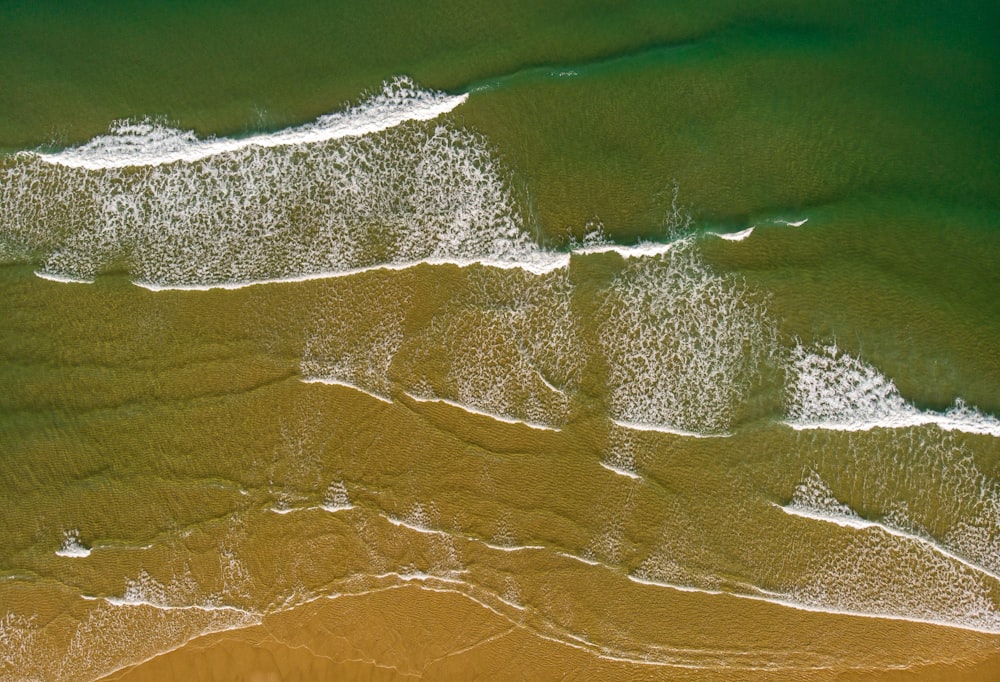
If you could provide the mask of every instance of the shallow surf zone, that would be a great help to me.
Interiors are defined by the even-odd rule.
[[[903,398],[892,380],[861,359],[839,350],[835,344],[822,344],[809,351],[800,341],[791,351],[787,400],[788,424],[796,429],[824,429],[853,431],[880,428],[901,428],[934,425],[945,431],[956,431],[1000,437],[1000,420],[967,404],[960,398],[956,399],[954,406],[942,412],[922,411]]]
[[[383,643],[369,657],[390,667],[397,656],[418,676],[413,635],[384,616],[420,601],[440,627],[464,604],[470,623],[492,622],[522,640],[514,658],[549,648],[585,657],[581,664],[722,676],[863,674],[939,662],[953,651],[996,650],[1000,628],[995,418],[960,404],[948,412],[921,411],[869,362],[813,340],[786,339],[770,293],[709,262],[707,242],[735,249],[762,247],[772,235],[764,229],[741,241],[674,233],[672,242],[619,246],[596,232],[559,254],[545,252],[530,239],[508,178],[482,138],[445,120],[410,119],[361,134],[218,149],[191,138],[192,157],[120,168],[69,166],[34,154],[5,160],[3,190],[18,201],[6,227],[11,257],[75,264],[68,272],[11,268],[17,344],[32,372],[12,374],[28,388],[10,397],[20,427],[0,433],[31,499],[5,511],[14,547],[0,576],[0,679],[96,679],[215,633],[246,632],[280,620],[307,632],[317,604],[380,604],[313,633],[315,650],[369,636]],[[342,121],[421,100],[448,104],[447,96],[415,92],[346,109]],[[152,294],[109,277],[96,287],[61,284],[119,268],[149,289],[205,289]],[[434,645],[436,661],[461,654],[442,633]],[[74,181],[85,199],[44,203]],[[48,348],[65,366],[22,349]],[[386,651],[387,631],[400,651]]]
[[[432,260],[523,262],[544,259],[528,234],[506,170],[496,162],[482,137],[445,121],[430,121],[464,102],[464,97],[422,90],[407,79],[397,78],[369,98],[303,127],[240,139],[203,139],[153,123],[118,124],[109,133],[82,146],[54,154],[22,153],[0,161],[0,201],[5,207],[0,229],[6,251],[31,253],[41,261],[40,275],[86,282],[102,271],[124,268],[135,281],[154,287],[201,287],[332,274],[369,267]]]
[[[609,416],[621,424],[685,433],[722,434],[731,428],[740,404],[760,378],[763,365],[777,352],[777,332],[767,310],[766,296],[750,288],[736,276],[717,275],[703,261],[696,242],[687,239],[663,255],[649,258],[630,259],[608,288],[601,309],[600,345],[608,364]]]

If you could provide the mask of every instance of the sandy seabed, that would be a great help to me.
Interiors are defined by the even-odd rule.
[[[955,629],[895,621],[831,616],[827,614],[795,614],[794,618],[825,619],[831,636],[843,635],[845,630],[873,655],[871,667],[766,670],[694,669],[614,661],[540,636],[457,593],[432,592],[412,584],[363,595],[320,600],[287,612],[270,615],[261,625],[197,638],[184,646],[103,678],[116,681],[163,680],[244,680],[251,682],[286,680],[350,679],[377,680],[427,679],[728,680],[994,680],[1000,668],[1000,643],[996,637]],[[876,659],[897,659],[891,667],[882,667]],[[898,664],[901,657],[914,660],[910,666]],[[813,631],[820,638],[824,628]]]

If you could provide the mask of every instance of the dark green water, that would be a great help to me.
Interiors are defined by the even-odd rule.
[[[0,526],[0,679],[94,679],[179,646],[204,633],[246,627],[329,594],[368,594],[401,583],[457,591],[546,641],[669,675],[775,670],[828,677],[943,663],[947,646],[964,666],[996,655],[1000,622],[1000,168],[1000,9],[994,3],[684,2],[399,6],[389,3],[271,3],[6,2],[0,8]],[[874,638],[894,642],[878,655],[856,644]]]

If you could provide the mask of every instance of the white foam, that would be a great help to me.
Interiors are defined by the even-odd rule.
[[[193,291],[236,290],[259,285],[291,284],[350,277],[367,273],[383,271],[391,272],[404,271],[424,266],[436,267],[443,266],[454,266],[459,268],[484,267],[506,270],[516,269],[537,275],[543,275],[569,266],[569,254],[539,250],[519,260],[500,260],[488,258],[427,258],[395,263],[380,263],[374,265],[271,278],[252,279],[201,284],[164,284],[141,280],[133,280],[135,285],[153,292],[172,291]],[[48,275],[47,279],[58,281],[55,275]],[[91,283],[91,280],[78,280],[82,283]],[[78,281],[71,278],[64,281]]]
[[[82,278],[66,275],[35,270],[34,272],[35,276],[45,280],[61,283],[88,284],[93,284],[95,280],[88,278]]]
[[[680,244],[691,243],[691,237],[668,242],[640,242],[634,245],[621,245],[609,242],[605,242],[573,248],[570,253],[574,255],[584,256],[593,254],[614,253],[626,259],[632,259],[645,258],[662,255],[667,253]]]
[[[404,393],[407,397],[419,403],[435,403],[457,408],[471,414],[486,417],[496,421],[508,424],[522,425],[533,429],[547,431],[560,432],[559,428],[539,423],[528,421],[506,416],[483,410],[453,400],[442,398],[417,396],[405,391]]]
[[[330,484],[324,497],[324,500],[320,508],[329,512],[338,512],[353,509],[354,507],[350,500],[347,489],[342,481],[335,481]]]
[[[927,624],[989,634],[998,634],[1000,627],[990,627],[950,621],[942,619],[886,613],[877,613],[848,609],[842,609],[801,602],[786,594],[755,588],[760,594],[752,594],[701,588],[662,582],[628,574],[628,579],[638,584],[682,592],[697,593],[714,596],[732,597],[738,599],[757,601],[808,612],[842,616],[869,618]]]
[[[750,227],[740,231],[732,233],[718,233],[712,232],[713,235],[724,240],[731,241],[742,241],[749,237],[753,233],[755,226]]]
[[[354,505],[331,505],[323,504],[317,508],[332,513],[336,513],[341,511],[345,511],[354,509]]]
[[[661,431],[686,436],[712,436],[729,433],[740,404],[748,394],[766,359],[776,349],[776,333],[773,321],[767,313],[765,295],[756,292],[737,276],[716,274],[704,261],[694,240],[687,238],[672,243],[667,253],[628,261],[604,293],[600,314],[599,343],[608,365],[609,417],[625,428]]]
[[[800,227],[808,222],[808,218],[795,221],[776,220],[775,223],[781,224],[792,227]]]
[[[90,556],[92,550],[84,545],[80,542],[79,531],[74,529],[74,530],[65,531],[63,541],[60,549],[55,552],[57,556],[73,558],[85,558]]]
[[[321,377],[303,377],[300,379],[303,383],[312,384],[319,384],[343,387],[359,392],[380,401],[388,404],[392,404],[392,399],[375,393],[345,381],[333,378]]]
[[[525,229],[522,206],[509,184],[510,176],[481,136],[450,121],[427,123],[427,119],[456,106],[463,99],[422,90],[406,79],[386,83],[384,92],[345,110],[294,130],[241,140],[203,140],[147,124],[126,125],[79,148],[52,155],[20,154],[0,164],[0,240],[6,252],[41,255],[40,277],[88,281],[109,268],[125,266],[134,281],[152,290],[228,288],[349,275],[383,267],[408,268],[420,264],[486,264],[542,272],[565,266],[570,255],[544,252]]]
[[[244,138],[215,138],[199,139],[193,132],[176,130],[151,121],[133,122],[117,121],[108,135],[100,136],[82,145],[51,154],[38,154],[45,162],[70,167],[94,170],[191,162],[252,147],[266,148],[310,144],[377,133],[409,121],[429,121],[451,111],[466,101],[468,94],[453,95],[416,89],[406,79],[398,79],[384,86],[383,90],[360,105],[323,116],[313,122],[272,133],[255,135]]]
[[[928,538],[889,526],[879,522],[867,520],[855,514],[849,515],[833,514],[794,505],[781,505],[773,503],[787,514],[811,520],[819,521],[857,530],[875,529],[893,536],[922,544],[932,551],[944,557],[957,562],[975,571],[983,574],[995,580],[1000,580],[1000,575],[957,554]]]
[[[599,464],[604,468],[616,474],[635,480],[643,480],[641,475],[640,475],[634,471],[617,466],[604,461],[600,461]]]
[[[680,429],[671,426],[660,424],[650,424],[633,422],[615,419],[609,420],[616,426],[627,429],[636,431],[655,432],[680,436],[684,437],[703,438],[720,438],[731,437],[732,433],[702,433]]]
[[[903,428],[933,425],[947,431],[955,430],[968,433],[1000,437],[1000,420],[965,404],[961,399],[957,399],[955,405],[944,412],[922,411],[903,399],[894,382],[863,361],[839,350],[835,344],[822,346],[811,352],[800,344],[792,351],[791,380],[787,388],[788,416],[786,423],[796,430],[817,429],[849,431],[864,431],[876,428]]]

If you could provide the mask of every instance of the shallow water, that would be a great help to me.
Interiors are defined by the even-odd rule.
[[[502,10],[338,11],[311,8],[137,7],[120,17],[38,3],[5,7],[0,58],[18,95],[0,103],[0,354],[0,500],[0,680],[227,674],[497,676],[730,679],[993,675],[1000,652],[1000,354],[998,183],[994,58],[986,6],[907,9],[774,6],[748,14],[726,4]],[[66,37],[57,51],[24,52],[47,37]],[[252,41],[260,68],[249,68],[240,41]],[[232,29],[225,43],[208,38],[221,25]],[[135,67],[161,76],[134,80]]]

